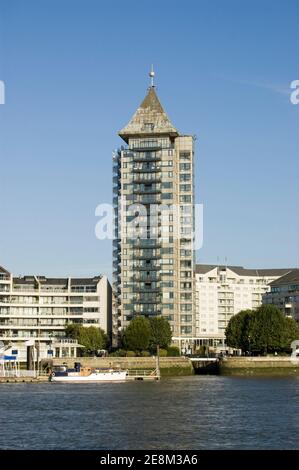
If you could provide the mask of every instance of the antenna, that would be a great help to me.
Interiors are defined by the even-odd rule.
[[[151,70],[149,73],[149,76],[151,80],[151,86],[152,88],[156,85],[154,85],[154,80],[155,74],[153,65],[152,63]]]

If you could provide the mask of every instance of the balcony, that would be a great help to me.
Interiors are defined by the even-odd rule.
[[[160,184],[159,186],[148,188],[143,188],[141,187],[137,188],[133,188],[133,194],[141,195],[154,194],[158,194],[162,192]]]
[[[153,276],[155,275],[146,276],[142,276],[142,274],[137,274],[132,277],[132,281],[135,282],[145,282],[143,283],[152,282],[157,282],[161,280],[160,273],[156,272],[155,274],[157,275]],[[135,287],[134,288],[135,290]]]
[[[148,179],[157,178],[161,179],[160,171],[161,173],[161,167],[152,166],[151,168],[146,168],[148,167],[143,168],[133,167],[133,182],[138,179],[140,179],[144,180],[144,178],[150,178]],[[144,177],[140,175],[143,173],[145,173]]]
[[[161,254],[141,253],[136,255],[134,252],[134,259],[137,260],[145,260],[147,259],[156,260],[161,258]]]
[[[153,248],[153,249],[162,247],[161,246],[161,240],[159,239],[153,239],[146,238],[142,239],[132,240],[132,243],[131,243],[134,247],[145,248]]]
[[[153,316],[158,316],[162,313],[160,309],[158,310],[152,309],[142,310],[138,309],[134,309],[134,315],[138,315]]]
[[[133,162],[153,162],[160,161],[162,158],[162,156],[160,152],[156,152],[150,155],[145,155],[142,153],[134,153],[133,158]],[[159,150],[159,148],[151,148],[152,151]],[[139,149],[137,150],[143,151],[146,149]]]
[[[138,287],[134,286],[133,289],[133,293],[156,293],[160,292],[161,289],[160,286],[152,287]]]
[[[143,304],[141,305],[147,304],[145,305],[150,304],[148,305],[156,304],[160,305],[161,303],[161,299],[160,297],[156,299],[141,299],[136,297],[132,300],[138,304]]]
[[[161,204],[161,200],[160,195],[161,191],[160,190],[156,192],[151,194],[149,193],[142,192],[134,193],[133,191],[134,197],[132,203],[149,204]]]
[[[133,270],[148,271],[157,271],[161,269],[161,265],[148,264],[140,265],[134,265],[133,263]]]

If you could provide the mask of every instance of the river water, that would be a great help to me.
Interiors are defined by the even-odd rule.
[[[299,377],[287,378],[256,378],[209,376],[197,376],[165,379],[155,383],[135,382],[120,384],[0,384],[0,449],[94,449],[99,450],[130,449],[193,449],[299,449]]]

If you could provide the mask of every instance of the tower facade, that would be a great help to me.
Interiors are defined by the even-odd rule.
[[[115,236],[113,248],[114,282],[113,332],[115,346],[118,337],[135,315],[153,316],[163,316],[169,320],[173,334],[173,342],[183,347],[189,343],[195,335],[195,302],[194,215],[194,138],[189,135],[181,135],[171,123],[158,98],[152,81],[146,96],[128,124],[118,133],[125,143],[113,156],[114,205],[115,215]]]

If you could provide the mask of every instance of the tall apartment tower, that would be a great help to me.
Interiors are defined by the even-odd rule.
[[[195,280],[194,233],[194,138],[189,135],[181,135],[171,122],[158,99],[151,72],[152,82],[144,99],[130,121],[118,134],[126,143],[113,155],[115,220],[114,261],[114,343],[133,317],[140,315],[149,317],[161,315],[169,320],[173,333],[173,343],[183,347],[191,343],[195,335]]]

